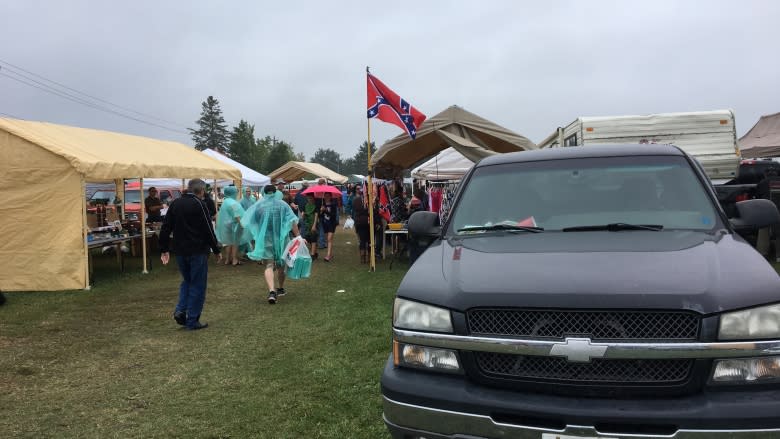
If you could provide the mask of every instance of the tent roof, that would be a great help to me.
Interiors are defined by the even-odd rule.
[[[211,149],[207,149],[201,152],[224,163],[226,163],[240,170],[242,177],[242,186],[264,186],[271,183],[271,178],[262,174],[228,157],[218,152]]]
[[[502,153],[536,149],[536,145],[530,140],[522,136],[461,108],[453,105],[442,112],[428,119],[419,127],[415,140],[410,139],[407,134],[402,134],[384,143],[372,158],[372,163],[378,177],[388,177],[399,173],[403,170],[411,168],[422,161],[433,156],[448,147],[452,147],[472,161],[477,161],[483,157],[496,153]]]
[[[343,183],[347,182],[347,177],[337,173],[318,163],[314,163],[294,161],[290,161],[269,174],[272,180],[280,178],[288,182],[302,179],[305,175],[314,175],[338,183]]]
[[[160,140],[126,134],[47,123],[6,118],[0,118],[0,131],[5,131],[64,158],[87,180],[101,180],[138,177],[221,178],[241,180],[241,172],[234,167],[209,157],[186,145],[177,142]]]
[[[416,179],[433,180],[442,180],[459,179],[469,171],[473,167],[474,162],[468,159],[453,148],[447,148],[421,165],[411,171],[411,176]]]
[[[758,157],[780,157],[780,112],[774,114],[761,116],[758,122],[743,137],[739,139],[739,144],[743,157],[753,158]]]

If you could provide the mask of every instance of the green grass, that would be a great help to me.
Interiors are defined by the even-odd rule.
[[[91,291],[7,294],[8,302],[0,311],[0,437],[62,437],[335,438],[388,437],[381,418],[380,375],[391,346],[390,327],[392,297],[407,267],[404,263],[389,271],[386,263],[379,263],[376,274],[359,265],[354,232],[339,230],[334,263],[315,262],[311,279],[287,282],[288,294],[274,306],[267,305],[261,267],[251,262],[237,268],[210,265],[208,295],[202,318],[211,327],[197,332],[181,331],[170,316],[177,297],[179,277],[174,263],[162,268],[157,259],[151,274],[140,275],[140,261],[129,260],[125,274],[116,273],[116,260],[109,256],[95,257],[96,282]]]
[[[113,256],[96,256],[96,283],[91,291],[7,294],[9,302],[0,309],[0,437],[66,437],[327,438],[372,438],[388,436],[382,423],[379,377],[390,348],[391,299],[405,271],[405,263],[390,272],[383,262],[373,274],[357,263],[354,233],[339,230],[334,263],[315,262],[311,279],[287,282],[289,294],[274,306],[267,305],[261,267],[253,263],[238,267],[210,266],[209,288],[203,318],[211,327],[198,332],[184,332],[170,319],[179,280],[174,262],[165,268],[156,261],[151,274],[140,275],[140,261],[130,259],[125,274],[117,274]]]

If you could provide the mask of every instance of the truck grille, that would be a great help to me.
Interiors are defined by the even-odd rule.
[[[553,310],[503,309],[471,309],[467,314],[469,333],[480,335],[511,336],[529,338],[552,338],[561,339],[567,336],[584,336],[596,340],[645,341],[664,341],[671,342],[697,340],[701,318],[696,314],[687,312],[641,311],[575,311]]]
[[[489,375],[498,375],[509,378],[540,379],[566,383],[615,383],[664,384],[679,383],[687,380],[694,360],[621,360],[595,359],[588,363],[570,363],[565,358],[528,356],[482,352],[475,352],[475,357],[480,370]]]

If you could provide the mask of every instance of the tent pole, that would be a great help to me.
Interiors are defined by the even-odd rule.
[[[126,212],[125,205],[126,201],[125,198],[124,183],[124,179],[115,179],[114,181],[115,185],[115,189],[117,197],[122,202],[114,207],[117,209],[121,209],[121,215],[117,216],[122,220],[126,219]]]
[[[217,184],[217,180],[215,177],[213,180],[212,194],[215,207],[219,208],[218,203],[218,195]]]
[[[89,230],[87,218],[87,210],[86,197],[82,196],[82,230],[85,270],[85,290],[91,290],[90,279],[89,255],[88,236]],[[81,177],[81,187],[82,193],[86,193],[86,184],[83,175]]]
[[[144,194],[144,179],[142,176],[140,179],[140,203],[141,219],[142,241],[142,251],[143,267],[142,274],[148,274],[147,266],[147,241],[146,237],[147,233],[146,222],[146,214]]]
[[[370,232],[370,264],[369,271],[376,271],[375,250],[374,217],[373,213],[374,209],[372,174],[371,152],[370,123],[371,118],[367,118],[367,141],[368,163],[368,174],[367,178],[368,182],[367,190],[368,194],[368,205],[370,225],[369,224]]]

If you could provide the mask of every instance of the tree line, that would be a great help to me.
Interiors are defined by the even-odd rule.
[[[255,126],[242,118],[230,131],[223,116],[219,101],[211,95],[202,104],[200,117],[196,122],[197,128],[189,128],[196,150],[213,149],[254,170],[264,174],[268,174],[289,161],[306,161],[303,152],[296,153],[293,147],[290,143],[272,136],[255,137]],[[310,162],[319,163],[343,175],[354,174],[366,175],[368,163],[368,149],[367,142],[362,143],[353,157],[343,157],[332,148],[318,148]],[[372,154],[377,150],[373,141],[371,147]]]

